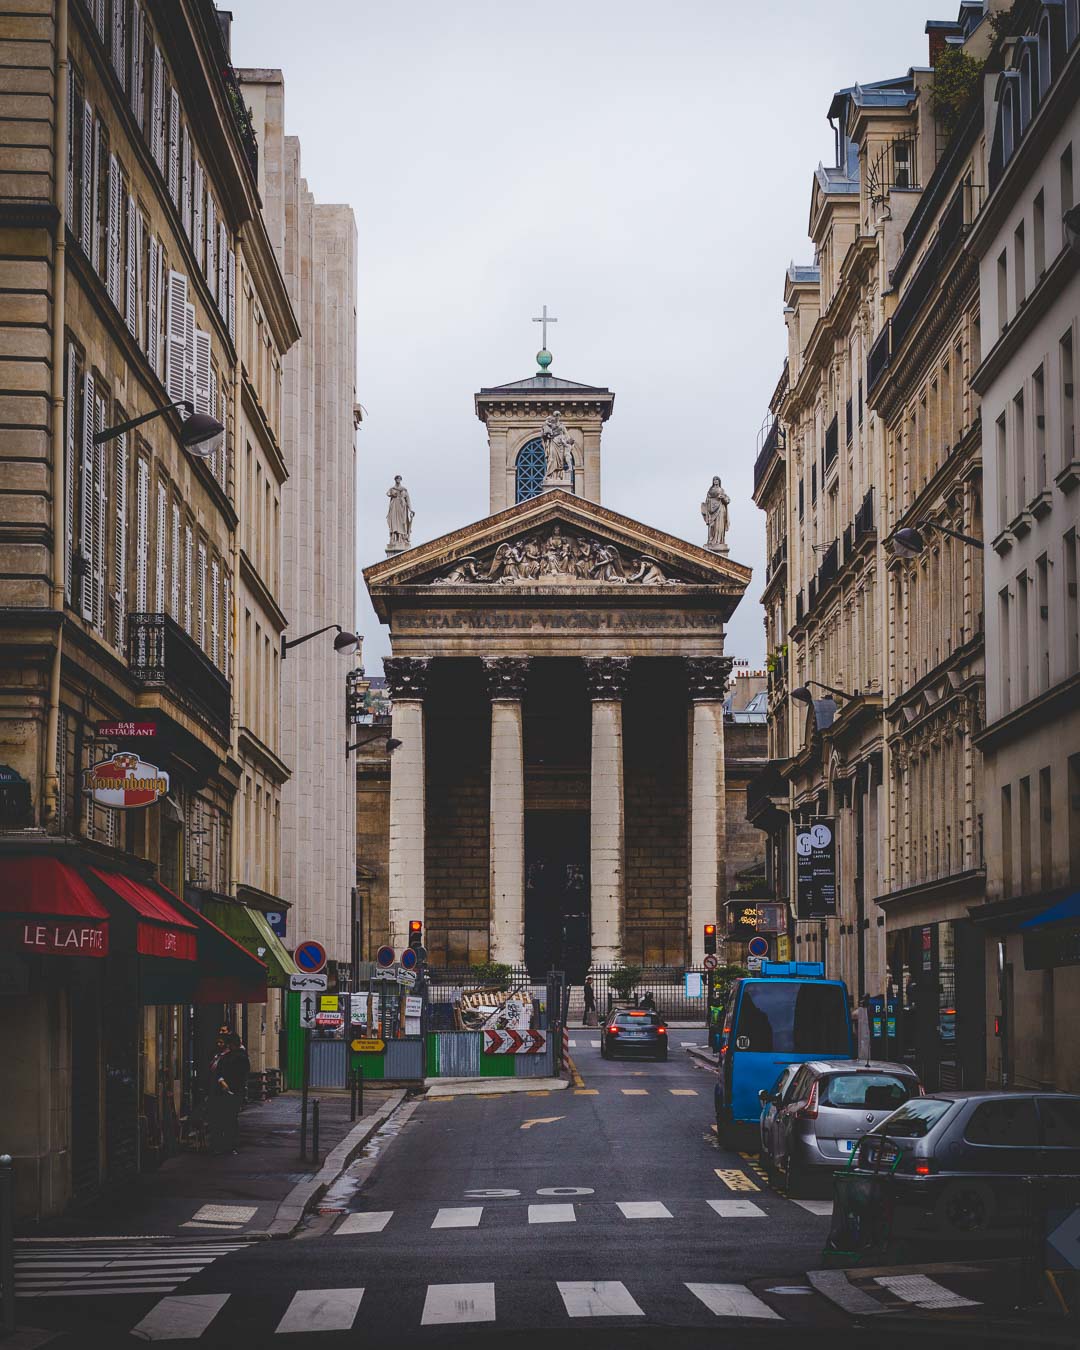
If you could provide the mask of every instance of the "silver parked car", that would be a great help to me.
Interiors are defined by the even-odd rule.
[[[763,1167],[771,1174],[773,1167],[770,1143],[773,1125],[777,1114],[788,1098],[788,1091],[802,1064],[798,1062],[784,1066],[770,1090],[763,1089],[758,1093],[762,1108],[759,1125],[759,1156]]]
[[[824,1177],[847,1162],[863,1136],[909,1099],[923,1094],[917,1075],[905,1064],[881,1061],[804,1061],[787,1087],[772,1119],[764,1162],[767,1169],[781,1174],[787,1194],[795,1195],[815,1176]]]

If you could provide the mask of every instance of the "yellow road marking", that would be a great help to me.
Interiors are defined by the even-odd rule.
[[[496,1099],[506,1095],[506,1093],[482,1093],[478,1094],[467,1094],[479,1099]]]
[[[697,1096],[698,1094],[697,1090],[687,1089],[669,1089],[670,1095],[691,1096]]]
[[[550,1095],[550,1090],[538,1090],[536,1091],[531,1091],[526,1094],[532,1097],[546,1097]]]
[[[748,1175],[739,1168],[724,1169],[716,1168],[715,1172],[719,1179],[732,1191],[759,1191],[759,1187]]]
[[[584,1081],[573,1058],[568,1056],[567,1063],[570,1070],[572,1086],[578,1090],[584,1088]]]
[[[522,1123],[519,1129],[524,1130],[530,1129],[534,1125],[550,1123],[554,1123],[565,1118],[561,1116],[541,1118],[530,1119]]]
[[[622,1089],[622,1095],[649,1095],[648,1090],[644,1089]]]
[[[595,1089],[577,1088],[574,1091],[574,1095],[599,1095],[599,1090]]]

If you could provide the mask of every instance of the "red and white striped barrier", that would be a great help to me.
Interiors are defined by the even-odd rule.
[[[542,1052],[546,1045],[546,1033],[540,1031],[484,1030],[484,1052],[490,1054],[536,1054]]]

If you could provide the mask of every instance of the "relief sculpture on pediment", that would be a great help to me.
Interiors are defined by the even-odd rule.
[[[442,585],[539,583],[569,581],[655,586],[680,583],[682,579],[668,575],[656,558],[647,554],[625,554],[614,544],[585,536],[565,534],[557,523],[550,529],[499,544],[490,557],[468,556],[456,562],[433,582]]]

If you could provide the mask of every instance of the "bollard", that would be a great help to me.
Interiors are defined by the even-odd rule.
[[[358,1114],[362,1117],[364,1113],[364,1103],[363,1099],[364,1089],[363,1066],[361,1061],[357,1066],[356,1072],[357,1078]]]
[[[5,1336],[13,1334],[15,1330],[14,1234],[14,1169],[12,1156],[3,1153],[0,1157],[0,1279],[2,1307],[2,1329]]]
[[[312,1160],[317,1167],[319,1160],[319,1134],[320,1108],[318,1099],[313,1099],[312,1104]]]
[[[355,1121],[357,1117],[357,1072],[355,1068],[350,1071],[350,1120]]]

